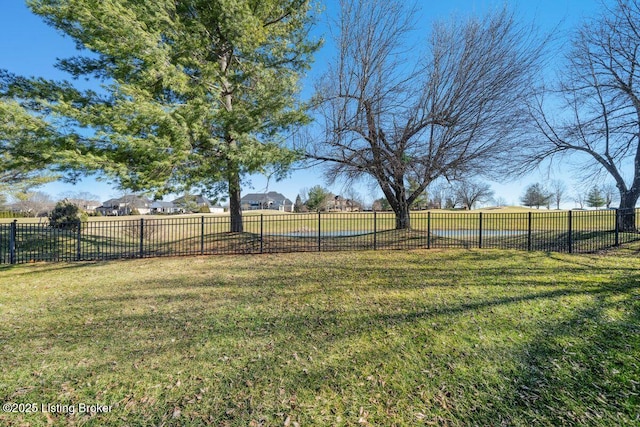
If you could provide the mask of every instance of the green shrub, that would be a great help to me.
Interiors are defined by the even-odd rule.
[[[88,221],[88,215],[84,212],[76,205],[65,199],[64,201],[58,202],[52,211],[49,216],[49,226],[59,229],[77,230],[81,223]]]
[[[210,208],[208,206],[204,205],[201,205],[199,209],[199,213],[204,213],[202,214],[209,213],[210,213]]]

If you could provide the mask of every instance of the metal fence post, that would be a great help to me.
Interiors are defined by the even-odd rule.
[[[478,243],[479,245],[479,249],[482,249],[482,233],[483,219],[482,212],[479,212],[479,239]]]
[[[264,252],[264,215],[262,214],[260,214],[260,254],[263,254]]]
[[[620,214],[619,209],[616,209],[615,212],[615,242],[614,244],[616,247],[619,246],[619,216]]]
[[[572,225],[572,212],[570,209],[568,212],[568,247],[569,253],[573,253],[573,246]]]
[[[427,249],[430,249],[431,247],[431,213],[429,210],[427,213]]]
[[[528,226],[527,245],[527,250],[530,251],[532,250],[532,212],[528,212]]]
[[[17,224],[17,220],[15,220],[11,223],[10,234],[10,264],[16,264],[16,244]]]
[[[82,258],[81,253],[81,243],[82,227],[82,223],[79,219],[77,222],[78,231],[77,232],[76,258],[77,261],[81,261]]]
[[[202,216],[201,217],[201,234],[200,249],[201,255],[204,255],[204,250],[205,230],[205,219],[204,215]]]
[[[140,258],[143,258],[144,256],[144,218],[141,218],[140,221],[140,243],[139,241],[140,247]]]
[[[321,250],[321,213],[318,209],[318,242],[317,240],[318,248],[319,253]]]
[[[374,229],[374,243],[373,241],[374,250],[377,250],[377,211],[375,211],[373,212],[374,216],[373,219],[374,225],[373,223]]]

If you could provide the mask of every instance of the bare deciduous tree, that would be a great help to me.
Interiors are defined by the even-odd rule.
[[[496,207],[503,207],[507,205],[507,203],[506,199],[502,196],[499,196],[494,198],[494,202]]]
[[[85,191],[81,192],[73,192],[69,191],[58,196],[62,199],[76,206],[84,211],[91,210],[91,206],[95,203],[98,203],[100,196]]]
[[[584,209],[584,208],[586,201],[586,197],[584,194],[583,189],[579,188],[575,188],[575,193],[573,199],[579,209]]]
[[[494,194],[494,192],[489,184],[471,180],[464,180],[454,184],[454,189],[456,197],[456,202],[461,204],[466,209],[472,210],[476,203],[482,203],[491,200]]]
[[[443,208],[445,200],[449,192],[451,191],[450,184],[445,181],[438,180],[431,183],[428,188],[429,198],[429,204],[432,208],[441,209]]]
[[[17,193],[13,196],[16,200],[15,206],[23,213],[33,217],[40,217],[52,209],[55,204],[52,199],[51,196],[46,193],[39,191],[30,191]]]
[[[598,19],[584,24],[574,37],[572,49],[568,56],[568,62],[558,87],[551,94],[551,101],[538,96],[536,105],[532,106],[532,114],[541,137],[533,140],[527,159],[528,165],[537,165],[543,160],[573,153],[585,162],[579,168],[594,175],[604,172],[613,178],[620,195],[620,225],[623,230],[635,230],[635,209],[640,193],[640,0],[616,0],[615,6],[605,9]],[[625,170],[631,170],[631,179],[625,179]]]
[[[566,186],[563,181],[559,180],[553,180],[551,183],[551,187],[553,198],[556,204],[556,209],[560,210],[560,205],[566,191]]]
[[[610,208],[612,203],[618,198],[618,193],[617,189],[614,184],[609,183],[605,184],[602,188],[603,196],[605,199],[605,205],[608,210]]]
[[[435,24],[425,50],[405,43],[412,27],[415,10],[399,0],[341,0],[341,14],[336,42],[338,54],[318,87],[318,110],[324,118],[324,139],[307,148],[309,158],[327,162],[329,179],[341,177],[348,179],[369,178],[378,184],[396,215],[396,229],[410,228],[409,208],[431,182],[440,177],[454,179],[495,171],[520,135],[524,102],[541,55],[543,43],[531,36],[532,32],[519,26],[510,12],[504,10],[479,18]],[[409,179],[415,184],[409,188]]]
[[[353,187],[348,187],[344,192],[344,198],[350,201],[353,207],[359,206],[359,209],[363,209],[365,205],[365,201],[363,196]]]

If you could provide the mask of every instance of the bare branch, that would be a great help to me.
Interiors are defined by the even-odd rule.
[[[526,155],[526,165],[536,165],[558,153],[575,154],[587,160],[580,173],[595,175],[604,171],[613,178],[620,193],[620,209],[634,209],[640,195],[640,86],[640,0],[617,0],[615,6],[605,8],[600,17],[585,24],[574,36],[572,49],[567,58],[567,65],[555,91],[546,91],[551,95],[549,104],[539,99],[537,105],[529,107],[536,130]],[[624,218],[623,229],[635,229],[634,218]],[[624,180],[626,171],[631,171],[631,179]]]
[[[489,174],[496,172],[506,160],[511,147],[526,133],[522,131],[526,110],[525,100],[539,65],[544,42],[533,38],[530,31],[517,25],[512,14],[505,10],[479,18],[435,24],[424,53],[404,42],[412,27],[415,10],[399,0],[342,0],[336,41],[339,51],[328,72],[318,84],[318,109],[324,120],[324,138],[308,150],[309,157],[332,163],[329,172],[354,177],[370,176],[378,183],[397,215],[397,228],[409,227],[409,206],[438,176],[451,179],[478,173]]]

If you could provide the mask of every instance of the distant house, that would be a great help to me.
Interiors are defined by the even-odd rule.
[[[280,193],[274,191],[266,193],[250,193],[241,198],[241,208],[244,210],[274,210],[286,212],[293,212],[293,202]]]
[[[71,198],[64,199],[72,204],[76,206],[80,209],[90,214],[95,213],[97,209],[101,206],[101,202],[93,200],[90,200]]]
[[[210,213],[216,213],[216,214],[220,213],[224,213],[225,211],[224,207],[218,204],[210,207]]]
[[[135,211],[143,215],[151,213],[151,205],[152,203],[147,197],[139,195],[128,195],[121,197],[108,200],[102,203],[102,206],[96,208],[96,211],[105,216],[120,216],[129,215]]]
[[[171,214],[180,213],[180,208],[176,206],[173,202],[157,201],[153,201],[150,206],[150,210],[152,214]]]
[[[209,213],[224,213],[224,207],[217,205],[212,205],[211,202],[202,196],[196,196],[186,195],[171,201],[154,201],[150,206],[151,214],[171,214],[194,213],[199,213],[202,211],[202,207],[206,207]]]
[[[327,202],[327,210],[331,211],[346,212],[358,212],[362,210],[362,206],[359,203],[349,199],[346,199],[341,196],[335,196]]]
[[[99,201],[95,201],[91,200],[92,201],[85,201],[85,203],[80,206],[84,210],[89,213],[95,213],[97,209],[101,204]]]

